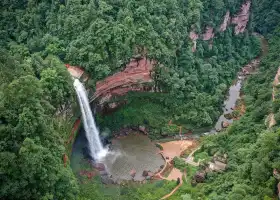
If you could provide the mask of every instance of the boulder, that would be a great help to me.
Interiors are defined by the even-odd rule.
[[[95,163],[93,164],[94,168],[95,168],[100,171],[105,171],[105,165],[102,163]]]
[[[225,128],[226,128],[230,125],[229,122],[223,121],[222,123],[222,127]]]
[[[154,174],[154,173],[149,171],[148,174],[148,176],[152,177]]]
[[[107,176],[101,176],[101,182],[104,184],[114,184],[114,181]]]
[[[133,168],[130,172],[130,176],[135,177],[136,173],[136,170],[134,169]]]
[[[108,175],[107,171],[101,171],[99,172],[101,176],[103,176]]]
[[[148,177],[148,171],[144,170],[142,174],[142,176],[146,177],[147,175]]]
[[[204,171],[199,171],[201,172],[197,172],[194,176],[194,179],[196,183],[200,183],[204,182],[206,174]]]
[[[139,126],[139,131],[144,132],[142,133],[147,134],[147,131],[145,126]]]
[[[234,118],[233,117],[231,113],[226,113],[228,114],[224,114],[224,117],[229,120],[230,119]]]

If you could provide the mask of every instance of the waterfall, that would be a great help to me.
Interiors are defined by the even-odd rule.
[[[92,113],[89,102],[86,89],[85,88],[81,82],[77,79],[75,79],[74,83],[74,87],[76,91],[78,98],[82,115],[83,124],[88,142],[89,146],[89,153],[91,157],[97,160],[99,160],[105,157],[107,153],[107,149],[103,147],[103,146],[99,137],[99,131],[97,127],[94,119]]]

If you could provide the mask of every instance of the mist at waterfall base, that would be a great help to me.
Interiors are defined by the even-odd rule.
[[[96,125],[90,106],[86,89],[85,88],[81,82],[77,79],[75,79],[74,83],[74,87],[76,91],[82,115],[83,124],[85,132],[86,137],[88,141],[88,151],[91,158],[97,161],[100,161],[105,158],[108,153],[108,148],[105,147],[104,148],[99,136],[99,131]]]

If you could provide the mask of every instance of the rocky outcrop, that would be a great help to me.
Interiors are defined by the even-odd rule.
[[[84,81],[88,80],[88,76],[85,72],[84,74],[84,69],[81,68],[76,66],[72,66],[68,64],[65,64],[66,67],[68,71],[72,77],[78,79],[82,79],[82,81]]]
[[[207,163],[209,164],[209,168],[212,172],[213,171],[221,172],[226,170],[227,164],[224,163],[219,161],[213,161],[215,162],[211,162]]]
[[[223,22],[220,27],[220,32],[221,32],[225,31],[230,22],[230,13],[231,12],[227,11],[225,16]]]
[[[214,36],[213,27],[207,26],[206,29],[205,33],[203,35],[203,40],[207,41],[208,40],[212,39]]]
[[[99,171],[105,171],[105,165],[102,163],[95,163],[94,162],[93,167]]]
[[[151,72],[156,63],[155,61],[152,61],[146,58],[134,58],[128,63],[123,71],[117,73],[110,76],[103,80],[96,83],[96,91],[94,95],[94,99],[99,99],[99,103],[102,104],[110,99],[114,96],[121,96],[125,94],[130,91],[142,91],[147,89],[142,83],[148,83],[153,81],[152,79]]]
[[[148,173],[149,174],[147,170],[144,170],[142,174],[142,176],[146,177],[147,175],[148,177]]]
[[[136,174],[136,170],[134,169],[133,168],[130,172],[130,176],[134,178]]]
[[[277,88],[279,84],[280,71],[280,67],[279,67],[275,76],[273,83],[272,98],[273,103],[275,100],[275,95],[277,90],[278,90]],[[265,125],[266,124],[268,128],[270,128],[277,124],[276,120],[275,119],[274,113],[272,111],[268,116],[265,121]]]
[[[193,44],[192,48],[192,52],[195,52],[196,50],[196,41],[198,38],[199,37],[197,33],[193,31],[191,31],[189,35],[189,38],[192,40]]]
[[[249,20],[249,16],[250,12],[249,12],[251,4],[250,0],[249,2],[248,0],[247,2],[243,4],[240,11],[236,16],[232,18],[232,24],[236,24],[235,29],[235,34],[243,33],[245,31],[247,24]]]
[[[225,128],[226,128],[230,125],[229,122],[225,121],[222,122],[222,127]]]
[[[231,18],[230,13],[228,10],[225,15],[222,23],[220,26],[219,30],[220,32],[224,32],[231,23],[236,25],[235,28],[235,34],[243,33],[245,30],[249,19],[251,2],[247,1],[246,3],[242,4],[242,6],[239,13],[232,18],[232,21]],[[192,31],[189,34],[189,38],[191,39],[193,44],[192,48],[192,52],[196,52],[197,39],[201,38],[202,40],[206,41],[210,40],[215,37],[214,28],[210,26],[207,26],[205,31],[202,35],[198,35],[192,27]],[[214,41],[210,41],[209,45],[209,49],[212,49],[213,44],[212,42]]]
[[[203,183],[205,180],[206,176],[206,172],[204,171],[199,171],[194,175],[193,179],[195,182],[196,183]]]

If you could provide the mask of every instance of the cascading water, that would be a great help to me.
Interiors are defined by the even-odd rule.
[[[99,131],[96,126],[92,113],[88,99],[87,92],[82,83],[77,79],[75,79],[74,83],[74,87],[76,91],[78,98],[82,115],[84,130],[85,128],[86,135],[89,145],[89,152],[91,157],[97,160],[99,160],[105,157],[108,151],[106,148],[104,148],[99,137]]]

